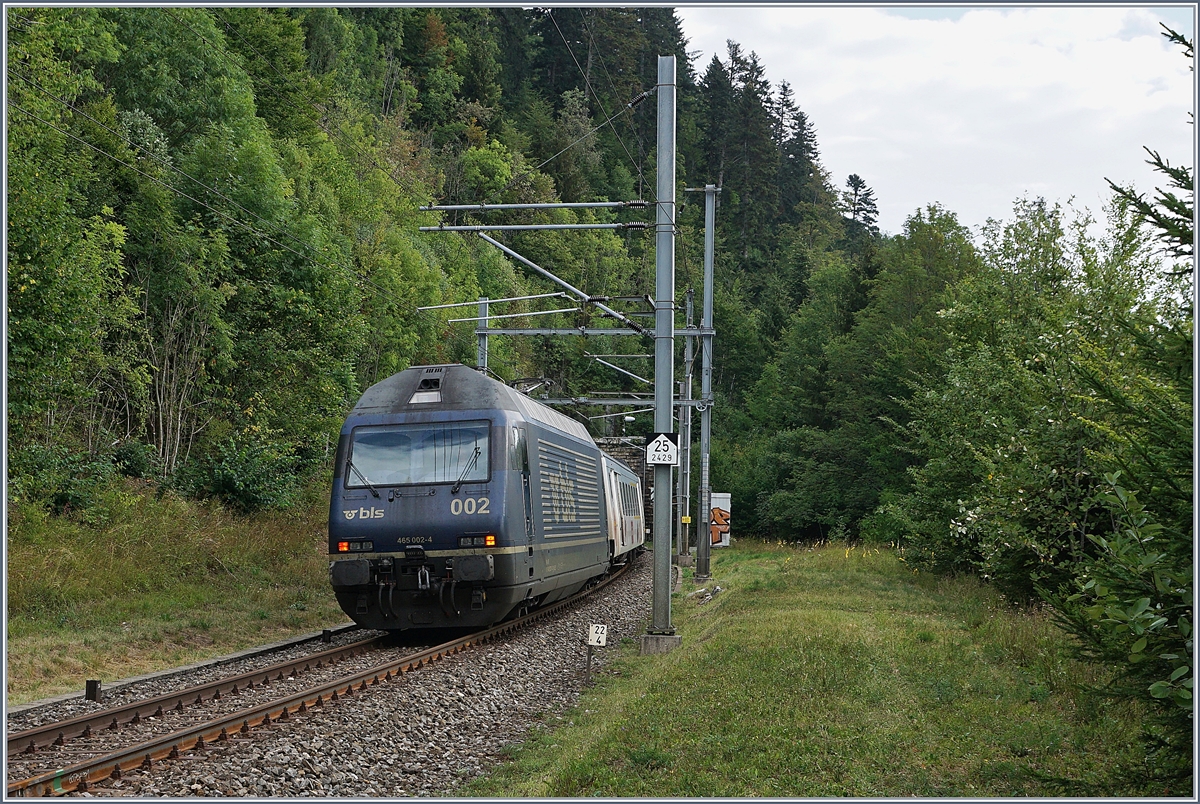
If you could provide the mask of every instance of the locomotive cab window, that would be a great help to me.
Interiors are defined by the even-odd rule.
[[[490,453],[490,423],[485,421],[425,424],[366,426],[354,429],[345,474],[346,488],[366,488],[376,485],[406,485],[466,482],[485,482],[489,479]]]

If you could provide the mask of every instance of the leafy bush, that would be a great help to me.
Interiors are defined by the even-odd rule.
[[[1044,593],[1054,607],[1057,621],[1081,640],[1083,656],[1118,669],[1108,691],[1143,701],[1152,713],[1147,729],[1152,765],[1149,776],[1181,783],[1191,778],[1194,668],[1190,665],[1194,647],[1190,550],[1190,535],[1175,533],[1156,522],[1134,492],[1119,486],[1119,472],[1105,476],[1109,489],[1099,497],[1117,525],[1109,537],[1091,536],[1100,551],[1068,588],[1057,594]]]
[[[115,450],[113,456],[113,464],[124,476],[132,478],[147,478],[160,473],[160,462],[153,446],[136,441],[130,440],[122,443]]]
[[[47,446],[40,444],[29,444],[13,451],[8,469],[10,481],[10,495],[15,501],[37,503],[57,514],[86,509],[95,502],[98,489],[109,483],[115,475],[113,464],[107,458],[72,450],[62,445]]]
[[[293,504],[296,492],[299,462],[292,450],[277,444],[251,438],[244,441],[232,436],[216,445],[211,453],[182,471],[179,484],[187,493],[200,498],[216,498],[235,511],[247,513],[268,509],[283,509]]]

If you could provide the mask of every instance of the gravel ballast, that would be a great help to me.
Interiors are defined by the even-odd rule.
[[[53,722],[59,721],[150,698],[282,662],[300,659],[326,650],[366,639],[383,632],[355,629],[333,634],[328,642],[317,639],[242,658],[225,658],[202,663],[181,670],[161,672],[103,685],[103,701],[99,703],[87,700],[80,694],[59,697],[44,703],[27,704],[8,710],[5,727],[9,734]]]
[[[593,672],[603,666],[623,638],[640,636],[650,613],[652,561],[644,555],[625,576],[564,612],[516,633],[453,655],[398,680],[280,724],[258,728],[247,737],[208,747],[203,753],[185,753],[180,759],[156,764],[149,773],[129,772],[120,780],[93,786],[85,796],[317,796],[374,797],[446,795],[505,759],[505,748],[520,741],[539,721],[552,727],[576,702],[583,687],[589,623],[608,625],[608,647],[594,649]]]

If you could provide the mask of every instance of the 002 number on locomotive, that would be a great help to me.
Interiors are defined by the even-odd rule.
[[[485,497],[481,498],[465,497],[467,498],[455,498],[450,501],[450,511],[453,516],[465,515],[478,515],[490,513],[490,499]]]

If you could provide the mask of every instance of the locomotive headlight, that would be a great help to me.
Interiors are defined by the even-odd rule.
[[[373,541],[339,541],[337,544],[337,552],[369,552],[373,550]]]
[[[483,547],[492,547],[496,546],[496,536],[492,533],[485,536],[461,536],[458,540],[458,545],[460,548]]]
[[[337,544],[337,552],[347,552],[350,550],[349,541],[339,541]]]

